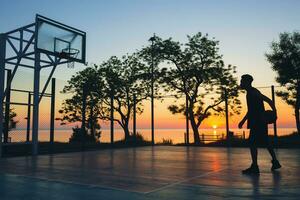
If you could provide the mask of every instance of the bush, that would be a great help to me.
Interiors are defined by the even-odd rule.
[[[82,129],[78,127],[74,127],[76,128],[72,128],[73,132],[69,140],[70,143],[77,142],[87,142],[96,143],[100,141],[98,140],[100,137],[100,133],[96,134],[96,137],[93,136],[87,133],[89,132],[86,130],[82,131]]]
[[[151,142],[146,140],[142,134],[138,132],[136,135],[136,136],[135,138],[133,134],[132,133],[126,141],[124,137],[121,141],[115,142],[118,143],[122,143],[132,145],[146,145],[151,144]]]

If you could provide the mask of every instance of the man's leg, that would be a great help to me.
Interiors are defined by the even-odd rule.
[[[262,135],[261,136],[261,140],[263,144],[264,145],[265,145],[269,152],[271,156],[273,161],[277,161],[276,155],[274,151],[273,147],[270,142],[269,140],[268,133],[268,126],[266,125],[264,126],[262,126],[262,130],[261,131]]]
[[[273,147],[272,147],[269,145],[268,144],[267,148],[272,158],[272,160],[277,160],[277,158],[275,153]]]
[[[266,135],[264,135],[263,140],[264,138],[264,142],[267,146],[267,148],[272,158],[272,165],[271,169],[272,171],[277,169],[281,168],[281,166],[278,160],[277,159],[274,149],[272,145],[269,140],[268,136],[267,132],[268,134],[267,130],[266,133],[265,131]]]
[[[254,136],[251,130],[250,131],[250,135],[248,140],[250,148],[251,157],[252,159],[252,163],[250,167],[242,171],[243,174],[254,174],[258,175],[259,173],[259,169],[257,163],[257,146],[255,144],[255,134]]]
[[[268,145],[267,148],[272,158],[272,165],[271,169],[272,171],[277,169],[281,168],[281,165],[277,159],[276,155],[272,146]]]
[[[257,156],[258,152],[257,151],[257,147],[255,145],[251,145],[250,149],[252,161],[252,165],[258,166],[257,165]]]

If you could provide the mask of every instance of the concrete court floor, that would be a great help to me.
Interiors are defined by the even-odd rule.
[[[281,170],[271,173],[270,157],[265,149],[259,149],[259,163],[261,172],[260,176],[247,176],[241,174],[241,170],[249,166],[250,162],[249,150],[245,148],[184,147],[157,146],[155,147],[148,147],[117,149],[50,155],[44,155],[36,157],[21,157],[0,159],[0,200],[28,199],[41,200],[55,199],[64,200],[90,199],[117,200],[170,199],[174,200],[181,199],[300,199],[300,149],[280,149],[276,152],[283,166]]]

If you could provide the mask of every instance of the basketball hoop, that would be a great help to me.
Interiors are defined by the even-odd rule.
[[[37,15],[36,20],[36,24],[38,24],[37,29],[36,45],[37,49],[46,54],[54,56],[60,59],[60,63],[66,64],[70,68],[74,68],[75,61],[84,64],[86,61],[86,33],[78,29],[69,26],[59,22],[55,21],[39,15]]]
[[[77,58],[78,55],[80,51],[78,49],[72,48],[64,48],[66,49],[61,49],[63,50],[59,53],[59,57],[65,59],[67,59],[68,60],[67,65],[68,68],[72,68],[73,69],[75,65],[75,61],[72,60],[72,58]]]

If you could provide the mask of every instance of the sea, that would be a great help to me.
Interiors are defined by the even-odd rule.
[[[155,143],[159,143],[165,140],[171,140],[173,144],[177,144],[185,142],[186,129],[155,129],[154,134]],[[225,138],[226,134],[226,130],[221,128],[214,129],[199,129],[200,137],[204,140],[208,138],[212,139]],[[54,138],[55,142],[68,142],[73,130],[68,129],[59,129],[54,131]],[[9,136],[12,142],[26,142],[26,130],[10,130]],[[230,129],[234,136],[241,138],[247,138],[249,134],[249,129]],[[50,130],[39,130],[39,141],[44,142],[49,141],[50,135]],[[100,142],[110,142],[110,129],[102,129],[101,131]],[[278,136],[288,135],[296,131],[296,128],[277,128],[277,132]],[[137,132],[143,136],[145,140],[151,141],[151,129],[138,129]],[[122,129],[114,129],[114,141],[118,141],[124,139],[124,133]],[[193,133],[190,128],[189,134],[190,142],[193,142]],[[271,128],[269,128],[269,135],[274,135],[274,130]]]

